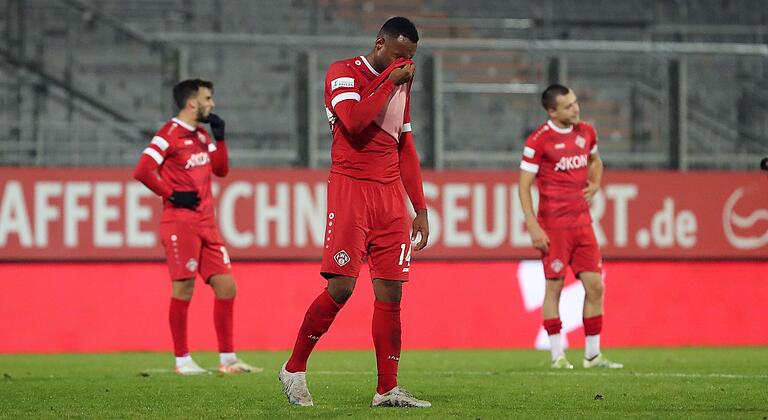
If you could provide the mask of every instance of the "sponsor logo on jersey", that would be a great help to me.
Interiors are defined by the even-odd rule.
[[[523,154],[525,157],[532,158],[535,156],[535,149],[531,148],[532,147],[525,146],[524,149]]]
[[[191,272],[195,272],[197,271],[198,263],[194,258],[190,258],[187,262],[185,266],[187,270]]]
[[[340,267],[346,265],[351,259],[345,250],[341,250],[333,256],[335,261]]]
[[[555,171],[565,171],[579,169],[587,166],[588,162],[588,158],[586,154],[580,155],[563,157],[556,163],[555,167]]]
[[[194,167],[207,165],[211,161],[207,152],[196,153],[191,155],[187,161],[185,167],[185,169],[195,168]]]
[[[575,144],[581,148],[584,148],[586,145],[586,139],[583,137],[579,135],[580,136],[577,136],[575,140]]]
[[[557,259],[555,259],[550,265],[551,268],[554,272],[558,273],[562,271],[564,267],[564,265],[561,260]]]
[[[332,80],[331,82],[331,89],[332,91],[339,88],[353,88],[354,86],[354,78],[350,77],[342,77]]]

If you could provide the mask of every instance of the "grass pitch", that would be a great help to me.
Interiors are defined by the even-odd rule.
[[[310,360],[308,380],[316,407],[300,408],[289,405],[277,379],[277,371],[288,354],[284,352],[240,352],[241,358],[266,370],[258,374],[181,377],[172,373],[172,356],[164,353],[130,353],[71,355],[0,355],[0,418],[282,418],[286,417],[355,418],[423,417],[444,418],[619,418],[632,417],[765,419],[768,415],[768,347],[745,348],[609,349],[606,356],[625,364],[623,371],[587,370],[580,368],[581,350],[568,351],[569,359],[577,365],[573,371],[553,371],[548,368],[548,352],[509,350],[467,351],[405,351],[400,366],[400,383],[417,396],[433,403],[429,409],[373,409],[369,407],[375,387],[375,360],[372,352],[316,352]],[[204,367],[215,368],[218,356],[214,353],[194,353],[194,358]]]

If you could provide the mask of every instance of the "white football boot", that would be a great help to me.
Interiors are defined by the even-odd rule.
[[[566,359],[565,355],[561,355],[556,358],[556,359],[552,361],[551,366],[554,369],[572,369],[575,367]]]
[[[411,395],[408,391],[403,388],[397,386],[382,395],[378,394],[378,391],[374,396],[371,405],[373,407],[431,407],[431,403],[427,401],[418,399]]]
[[[248,364],[238,358],[228,362],[220,364],[218,368],[219,372],[228,374],[233,373],[255,373],[262,372],[264,369],[260,367],[255,367]]]
[[[308,390],[305,372],[299,372],[291,373],[285,369],[287,362],[283,364],[279,373],[279,379],[282,384],[283,392],[287,397],[290,403],[299,406],[314,406],[311,395]]]
[[[180,375],[198,375],[210,373],[208,371],[200,367],[194,360],[190,359],[181,365],[176,367],[176,373]]]
[[[583,368],[595,368],[616,369],[620,369],[624,367],[623,364],[619,363],[613,362],[603,357],[602,354],[599,354],[591,360],[583,359]]]

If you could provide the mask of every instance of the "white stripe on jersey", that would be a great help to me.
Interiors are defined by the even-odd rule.
[[[153,144],[159,147],[161,151],[165,151],[169,146],[169,143],[163,138],[158,136],[154,136],[151,142],[151,144]]]
[[[164,157],[159,154],[156,150],[150,147],[146,147],[148,148],[144,149],[143,153],[148,155],[154,159],[157,163],[159,166],[164,161]]]
[[[598,146],[596,143],[590,151],[590,154],[594,154],[598,153]]]
[[[405,123],[402,128],[402,132],[411,132],[412,130],[411,123]]]
[[[331,104],[333,109],[334,107],[335,109],[335,105],[340,102],[346,100],[351,99],[356,101],[360,101],[360,97],[359,93],[355,92],[343,92],[345,93],[341,93],[333,98]]]
[[[216,151],[217,149],[216,145],[212,143],[208,144],[208,152],[211,153]]]
[[[534,164],[523,160],[522,162],[521,160],[520,168],[525,171],[533,173],[537,173],[539,169],[539,165]]]

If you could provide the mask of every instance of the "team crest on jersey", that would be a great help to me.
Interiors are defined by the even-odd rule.
[[[564,267],[564,265],[561,260],[557,259],[555,259],[550,265],[551,268],[554,272],[558,273],[562,271]]]
[[[198,263],[194,258],[190,258],[187,262],[185,266],[186,268],[189,272],[196,272],[198,267]]]
[[[575,144],[579,146],[580,148],[584,148],[586,145],[586,139],[580,135],[576,137]]]
[[[351,259],[345,250],[341,250],[333,256],[335,261],[340,267],[346,265]]]

